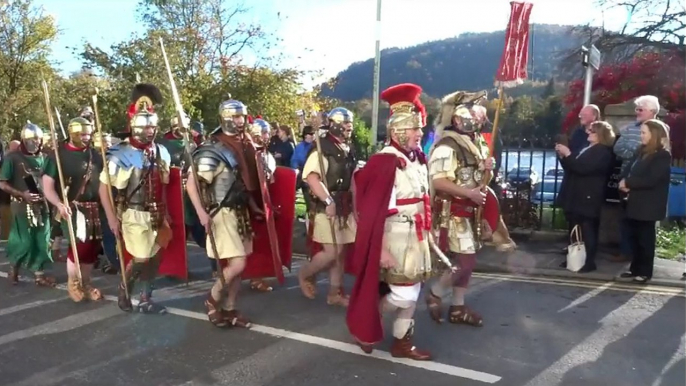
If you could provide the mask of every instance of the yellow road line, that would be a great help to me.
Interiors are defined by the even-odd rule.
[[[686,292],[684,288],[649,285],[641,285],[610,281],[579,280],[562,278],[535,277],[531,277],[509,274],[487,273],[474,273],[474,277],[485,279],[507,281],[535,284],[544,284],[571,287],[595,289],[602,286],[608,285],[606,290],[663,295],[686,297]]]

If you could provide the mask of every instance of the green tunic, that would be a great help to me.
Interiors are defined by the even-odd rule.
[[[49,249],[50,229],[49,213],[46,203],[42,201],[28,206],[25,202],[13,199],[11,203],[12,216],[10,233],[6,247],[7,256],[11,264],[16,267],[24,267],[33,272],[42,271],[52,260]],[[15,189],[21,191],[28,190],[24,177],[32,174],[38,185],[45,159],[43,155],[33,156],[25,155],[19,151],[15,151],[8,154],[4,161],[0,170],[0,181],[6,181]],[[30,221],[29,216],[36,221]]]
[[[186,151],[183,139],[172,138],[171,134],[167,133],[163,137],[155,141],[159,144],[163,145],[170,153],[172,167],[181,167],[184,181],[184,183],[187,179],[187,174],[189,171],[189,166],[186,160],[187,160]],[[191,226],[199,221],[199,220],[186,190],[184,188],[184,214],[185,224]]]
[[[102,232],[101,225],[104,214],[99,203],[99,177],[102,170],[102,157],[93,147],[86,150],[76,150],[62,143],[59,155],[64,176],[68,199],[70,203],[76,202],[81,203],[95,203],[96,209],[88,209],[82,204],[76,206],[72,205],[72,224],[76,227],[76,207],[86,217],[86,235],[88,240],[102,239]],[[51,177],[55,182],[55,189],[61,200],[59,172],[54,152],[51,152],[46,159],[43,173]],[[68,238],[69,234],[66,221],[62,221],[61,225],[64,236]]]

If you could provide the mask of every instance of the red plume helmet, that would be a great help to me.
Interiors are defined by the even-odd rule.
[[[426,110],[420,99],[422,88],[415,84],[406,83],[393,86],[385,90],[380,94],[380,98],[390,104],[390,114],[387,127],[394,130],[404,130],[424,127],[426,120]]]
[[[131,130],[130,124],[135,116],[142,111],[146,111],[154,114],[154,106],[163,103],[163,98],[161,92],[157,87],[151,84],[140,83],[135,85],[131,95],[130,103],[127,109],[127,125],[125,131],[118,134],[117,136],[121,138],[127,137],[130,134]]]
[[[252,115],[248,115],[247,118],[247,123],[249,124],[253,124],[254,122],[254,117],[253,119]]]

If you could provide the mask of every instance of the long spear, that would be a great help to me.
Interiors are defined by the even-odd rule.
[[[159,41],[169,80],[176,111],[178,118],[179,125],[184,138],[184,144],[188,158],[192,154],[190,144],[189,131],[184,115],[183,109],[173,76],[162,38],[160,36]],[[225,279],[221,270],[220,257],[218,251],[214,233],[211,226],[206,230],[210,240],[211,249],[217,261],[216,268],[216,273],[223,288],[225,285]],[[189,167],[192,175],[195,188],[203,208],[207,208],[202,194],[200,188],[199,180],[195,163],[190,158]]]
[[[101,122],[99,118],[97,102],[98,88],[94,88],[92,96],[93,109],[95,117],[96,126],[98,135],[101,141],[101,145],[100,147],[103,167],[107,181],[107,194],[111,209],[116,211],[116,209],[112,193],[112,183],[110,175],[108,171],[108,166],[104,140],[104,135],[103,135]],[[116,249],[119,259],[122,282],[126,295],[127,300],[130,300],[130,296],[125,274],[125,269],[126,269],[120,236],[116,236]]]
[[[47,113],[55,157],[55,161],[57,165],[60,188],[60,192],[62,197],[62,202],[65,207],[69,208],[69,202],[66,188],[64,182],[65,181],[59,154],[59,142],[57,138],[54,119],[50,107],[51,106],[48,86],[46,81],[42,79],[42,86],[46,110]],[[74,262],[76,266],[78,282],[78,286],[81,287],[83,283],[80,266],[80,261],[76,244],[76,239],[71,216],[66,216],[65,220],[66,220]]]

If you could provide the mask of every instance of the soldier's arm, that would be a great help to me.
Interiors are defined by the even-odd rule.
[[[9,182],[12,178],[14,174],[13,162],[9,156],[4,161],[0,170],[0,189],[13,196],[18,199],[22,199],[24,193],[20,191],[11,186]]]
[[[455,197],[465,198],[469,198],[471,189],[460,186],[455,183],[456,180],[455,171],[458,166],[457,157],[453,149],[447,146],[438,146],[433,152],[429,161],[429,173],[431,177],[431,184],[435,190]]]
[[[45,197],[53,206],[58,207],[62,204],[61,200],[55,188],[55,181],[49,174],[45,174],[42,176],[43,192]]]
[[[318,153],[314,150],[307,159],[303,169],[303,178],[310,188],[311,192],[321,201],[325,201],[330,197],[330,193],[324,185],[322,181],[321,175],[326,173],[328,165],[326,159],[323,160],[324,172],[320,171]]]
[[[51,157],[48,157],[45,164],[42,178],[43,192],[45,197],[53,206],[57,207],[61,204],[61,200],[55,188],[55,181],[54,177],[56,165]]]
[[[194,173],[189,173],[188,177],[186,190],[197,214],[206,213],[206,209],[203,204],[199,187],[199,183],[203,181],[210,183],[217,172],[218,171],[219,163],[216,159],[209,157],[203,157],[201,156],[196,158],[197,172],[197,176],[200,181],[196,181]]]
[[[186,188],[189,197],[193,205],[196,212],[199,213],[205,212],[205,209],[202,204],[200,197],[199,190],[194,178],[193,173],[190,173],[188,176]]]

